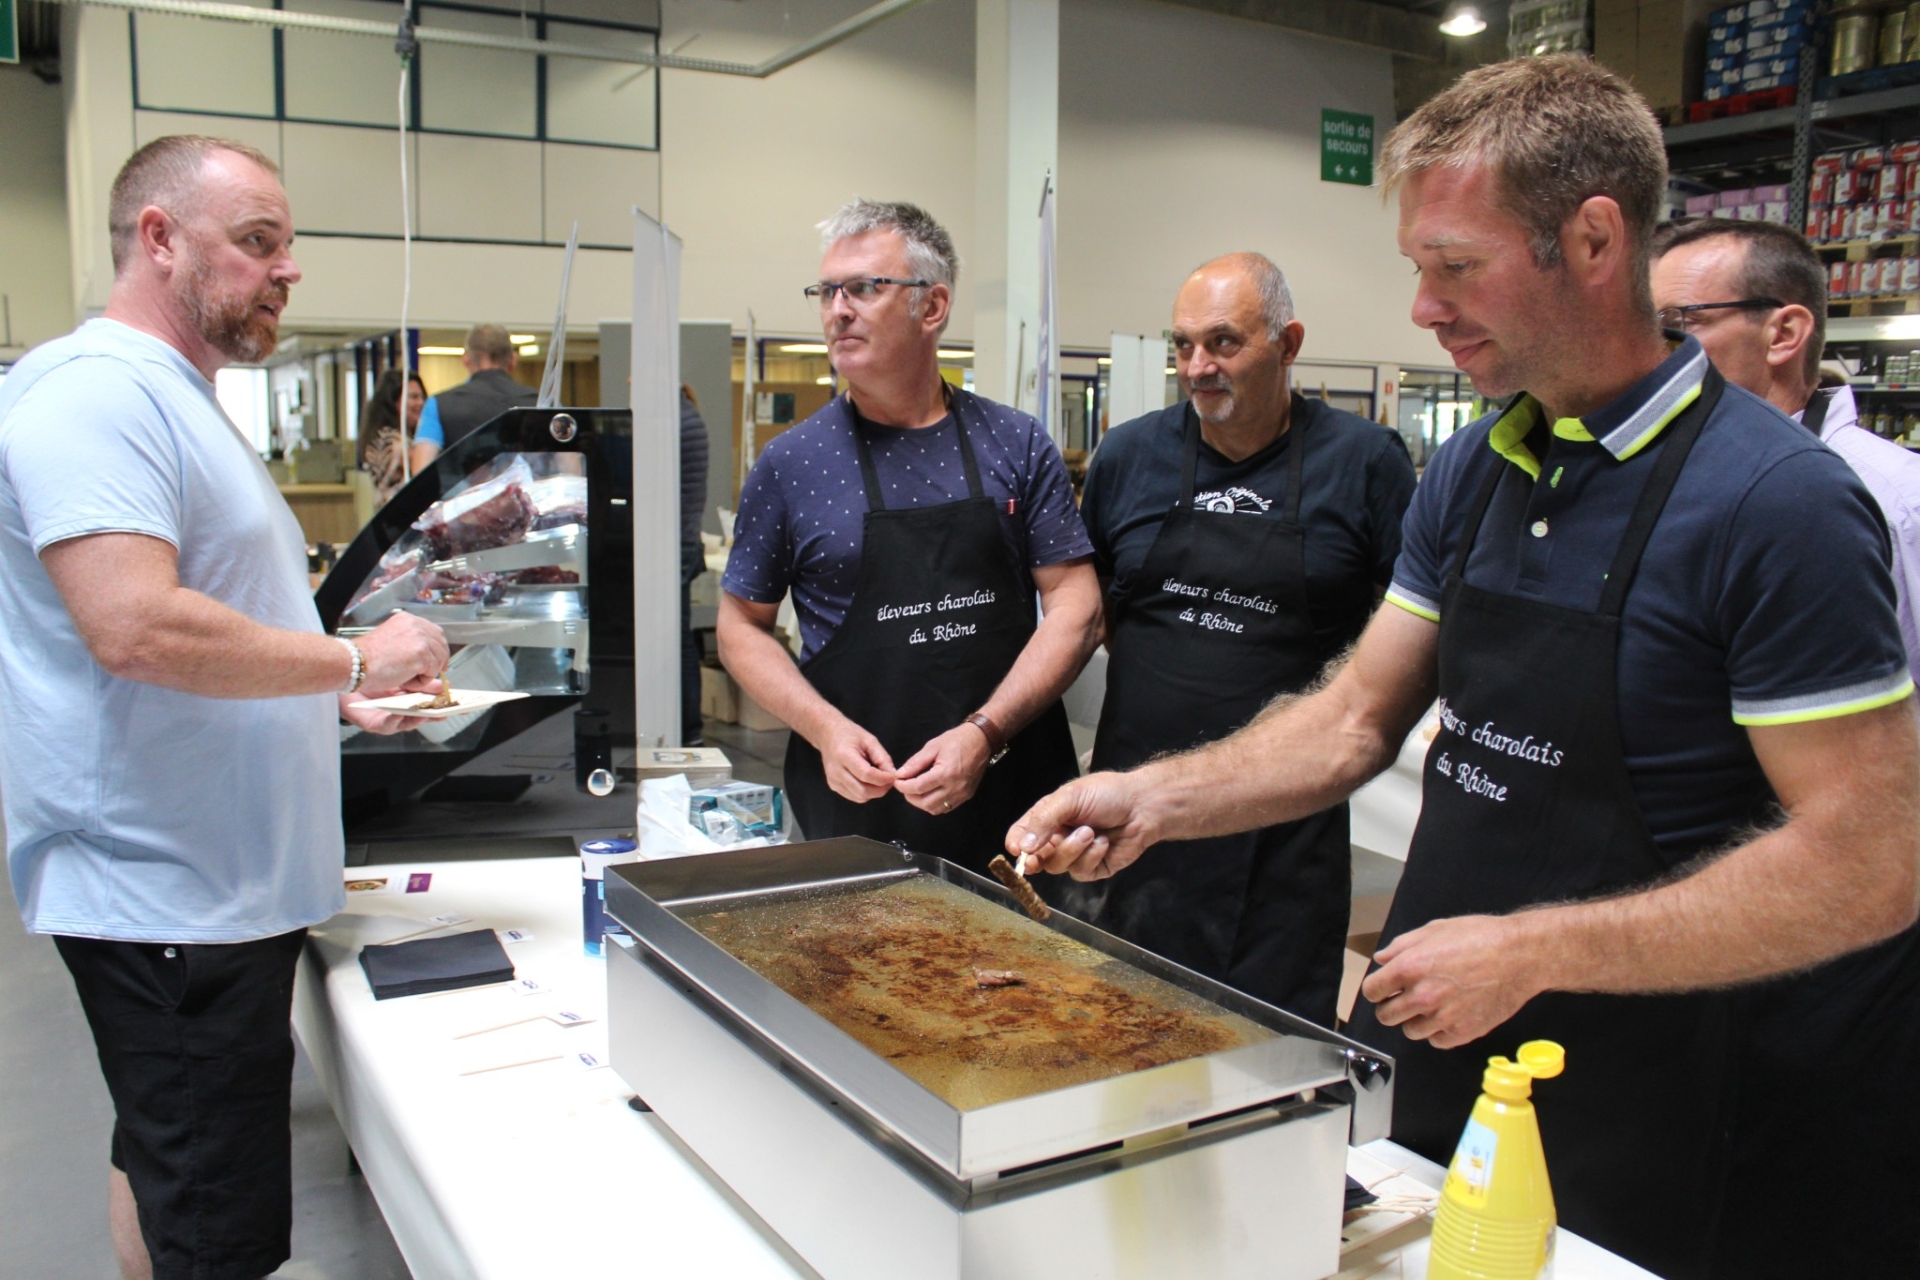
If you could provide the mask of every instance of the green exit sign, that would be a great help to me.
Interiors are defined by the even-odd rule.
[[[18,15],[17,0],[0,0],[0,63],[19,63]]]
[[[1373,170],[1374,119],[1371,115],[1323,108],[1321,130],[1322,181],[1365,186],[1372,186]]]

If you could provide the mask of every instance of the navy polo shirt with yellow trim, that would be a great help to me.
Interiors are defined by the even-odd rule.
[[[1757,397],[1729,384],[1701,432],[1649,543],[1623,608],[1617,662],[1619,716],[1630,779],[1653,836],[1665,851],[1679,855],[1716,844],[1767,806],[1772,798],[1743,726],[1783,724],[1848,714],[1895,703],[1913,691],[1896,618],[1887,531],[1874,500],[1845,462],[1805,429]],[[1388,601],[1428,619],[1439,620],[1447,572],[1489,467],[1506,467],[1466,566],[1465,580],[1482,589],[1577,609],[1597,610],[1603,581],[1668,427],[1700,393],[1708,362],[1697,340],[1687,337],[1663,363],[1620,397],[1588,417],[1545,422],[1542,407],[1528,395],[1459,431],[1437,451],[1409,508]],[[1542,686],[1581,679],[1579,671],[1541,670]]]

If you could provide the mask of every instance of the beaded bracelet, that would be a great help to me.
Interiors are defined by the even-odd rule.
[[[362,652],[354,641],[344,637],[333,637],[347,648],[351,658],[352,665],[350,682],[340,691],[344,693],[359,692],[365,677],[365,662]]]

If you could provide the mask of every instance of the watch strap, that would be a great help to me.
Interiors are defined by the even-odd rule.
[[[983,712],[976,712],[968,717],[966,722],[978,728],[986,738],[989,746],[989,764],[996,763],[1006,755],[1009,745],[1006,735],[994,721]]]

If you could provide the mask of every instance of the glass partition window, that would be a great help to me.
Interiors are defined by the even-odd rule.
[[[434,43],[423,45],[419,59],[420,125],[426,130],[531,138],[538,138],[538,59],[523,53]],[[421,6],[420,25],[514,38],[535,39],[540,36],[535,19],[432,6]]]
[[[546,137],[552,140],[648,149],[656,145],[657,72],[651,68],[621,63],[552,56],[546,60]],[[649,53],[657,52],[657,37],[651,32],[629,31],[548,20],[545,39],[560,43],[607,47]]]
[[[338,634],[360,635],[396,612],[411,612],[442,627],[454,651],[446,679],[455,689],[549,695],[574,695],[584,691],[587,673],[588,484],[580,454],[510,453],[495,457],[436,501],[384,555],[342,616]],[[430,722],[416,731],[386,739],[362,734],[349,738],[348,751],[419,750],[423,743],[461,750],[480,738],[489,709]]]
[[[225,22],[150,13],[129,14],[134,66],[135,102],[140,108],[271,118],[276,114],[274,28],[263,24]],[[270,0],[241,0],[255,8],[274,8]],[[220,67],[219,74],[207,75],[207,67]]]
[[[398,63],[390,43],[357,35],[288,28],[281,35],[286,118],[307,121],[397,126],[399,115],[397,92]],[[403,8],[392,0],[299,0],[298,9],[305,12],[397,25]]]
[[[389,39],[141,12],[129,15],[135,106],[148,109],[330,124],[396,127],[399,64]],[[658,146],[658,71],[648,66],[425,41],[416,60],[411,112],[416,130],[555,141],[648,150]],[[420,27],[640,52],[658,52],[657,31],[639,26],[549,18],[506,7],[416,2],[413,9]],[[241,0],[257,8],[294,7],[306,12],[395,25],[406,8],[396,0],[302,0],[281,6],[270,0]],[[203,74],[208,65],[221,67],[217,76]]]

